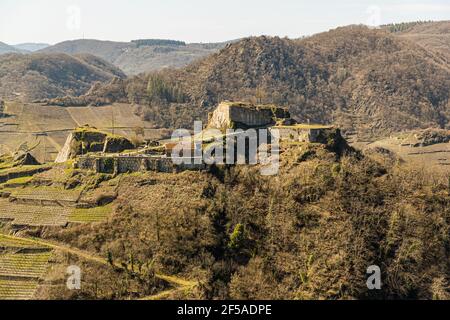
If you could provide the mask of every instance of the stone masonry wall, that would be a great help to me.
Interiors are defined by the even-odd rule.
[[[273,123],[273,112],[269,109],[265,109],[257,110],[249,108],[243,107],[239,107],[231,106],[229,112],[229,116],[231,121],[237,124],[243,124],[250,127],[258,127],[265,126],[269,125]]]
[[[275,128],[279,131],[281,141],[299,142],[314,143],[327,143],[326,139],[323,139],[336,129],[330,128],[319,128],[317,129],[313,128],[309,129],[290,127],[284,128]]]
[[[130,156],[114,157],[91,157],[87,156],[78,158],[77,167],[82,169],[95,171],[101,173],[116,173],[139,172],[151,171],[169,173],[191,170],[206,170],[207,166],[203,164],[199,165],[193,164],[185,164],[175,165],[170,158],[160,157],[134,157]]]

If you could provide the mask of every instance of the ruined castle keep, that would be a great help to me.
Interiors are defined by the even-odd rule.
[[[63,147],[60,152],[59,152],[55,161],[57,163],[62,163],[81,155],[89,153],[96,153],[100,152],[105,153],[119,153],[127,150],[134,149],[134,145],[129,140],[124,137],[116,136],[100,131],[95,128],[92,128],[88,126],[84,126],[76,129],[69,134]]]
[[[255,105],[237,102],[222,102],[213,113],[209,115],[208,127],[211,128],[223,129],[230,128],[249,128],[268,127],[275,124],[278,119],[285,119],[290,118],[290,114],[286,109],[271,105]]]
[[[95,143],[91,138],[99,134],[96,130],[90,135],[86,134],[86,128],[77,131],[83,138],[75,139],[74,134],[69,137],[65,147],[61,152],[61,159],[70,157],[74,151],[86,150],[88,146],[92,152],[77,157],[75,166],[81,169],[90,170],[103,173],[117,174],[129,172],[140,172],[151,171],[169,173],[191,170],[208,170],[209,166],[204,163],[204,159],[179,163],[172,158],[172,150],[181,143],[187,145],[188,154],[179,155],[180,159],[194,160],[193,140],[181,140],[177,139],[162,141],[160,147],[150,147],[139,150],[129,150],[126,154],[122,152],[125,147],[118,143],[119,148],[106,148],[108,139],[105,135],[98,139],[101,143]],[[223,102],[209,116],[209,121],[206,129],[219,129],[220,137],[237,139],[241,136],[246,136],[246,129],[255,129],[258,133],[257,143],[259,148],[259,133],[264,131],[268,136],[267,142],[260,142],[270,144],[274,135],[279,138],[280,142],[289,144],[304,143],[316,143],[327,144],[330,137],[338,130],[331,126],[304,124],[299,124],[291,118],[289,113],[286,109],[272,105],[254,105],[249,103],[233,102]],[[205,129],[202,134],[194,138],[196,143],[200,143],[201,151],[208,153],[211,148],[226,148],[216,144],[215,137],[207,136]],[[232,134],[228,133],[227,129],[243,129]],[[249,151],[246,145],[245,155],[247,158]],[[79,144],[83,142],[81,150]]]
[[[276,129],[281,141],[292,142],[315,143],[326,143],[325,138],[334,128],[333,126],[306,124],[298,124],[295,120],[291,118],[290,114],[286,109],[272,105],[255,105],[247,103],[235,102],[222,102],[213,113],[209,114],[208,128],[226,129],[231,128],[235,129],[242,128],[269,129],[272,133]]]

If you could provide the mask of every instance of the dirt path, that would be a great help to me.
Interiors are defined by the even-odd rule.
[[[105,265],[110,265],[107,260],[97,256],[85,251],[79,249],[73,248],[60,244],[36,238],[27,238],[7,235],[1,234],[4,238],[12,240],[17,240],[29,242],[31,244],[47,247],[63,252],[72,254],[82,258],[86,260],[96,262]],[[174,293],[181,291],[187,291],[192,289],[199,284],[198,282],[184,279],[174,276],[170,276],[158,273],[154,275],[157,278],[163,280],[176,286],[176,288],[164,291],[155,295],[143,298],[141,300],[159,300],[169,296]],[[123,269],[123,265],[117,263],[113,263],[114,267],[121,269]]]

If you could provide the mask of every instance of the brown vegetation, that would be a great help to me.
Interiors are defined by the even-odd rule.
[[[422,170],[405,168],[391,159],[374,161],[357,153],[340,156],[323,146],[291,147],[283,153],[283,163],[279,177],[260,177],[257,168],[238,167],[205,173],[125,175],[119,181],[115,212],[108,221],[87,227],[78,226],[58,231],[47,231],[41,235],[104,256],[109,256],[118,262],[127,262],[131,255],[136,263],[152,262],[156,270],[201,281],[196,298],[271,299],[305,299],[398,298],[441,299],[448,298],[450,201],[448,179],[427,174]],[[366,286],[366,267],[376,264],[382,268],[383,286],[381,291],[369,291]]]
[[[228,46],[221,51],[180,70],[168,70],[155,74],[137,76],[126,81],[122,87],[125,96],[115,98],[122,102],[128,101],[138,106],[138,113],[160,126],[191,126],[193,118],[206,118],[206,114],[222,100],[238,100],[268,103],[289,107],[292,115],[302,122],[309,121],[320,123],[336,123],[349,135],[357,132],[359,139],[370,139],[406,129],[449,126],[449,70],[433,53],[383,30],[373,30],[360,26],[351,26],[337,29],[300,40],[294,40],[266,37],[248,38]],[[157,91],[152,84],[156,77],[161,85]]]

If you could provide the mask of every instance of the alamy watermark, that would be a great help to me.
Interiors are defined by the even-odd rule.
[[[77,31],[81,29],[81,9],[79,6],[75,5],[71,5],[67,7],[66,11],[67,15],[66,26],[68,30],[73,31]]]
[[[367,274],[370,275],[368,278],[366,283],[369,290],[381,290],[382,283],[381,282],[381,270],[379,266],[374,265],[367,267]]]
[[[375,5],[370,5],[366,10],[367,17],[366,24],[369,27],[375,29],[375,28],[379,28],[381,24],[381,9],[379,6]]]
[[[80,290],[81,288],[81,271],[80,267],[74,265],[67,267],[66,273],[69,277],[67,279],[66,283],[66,287],[70,290]]]

